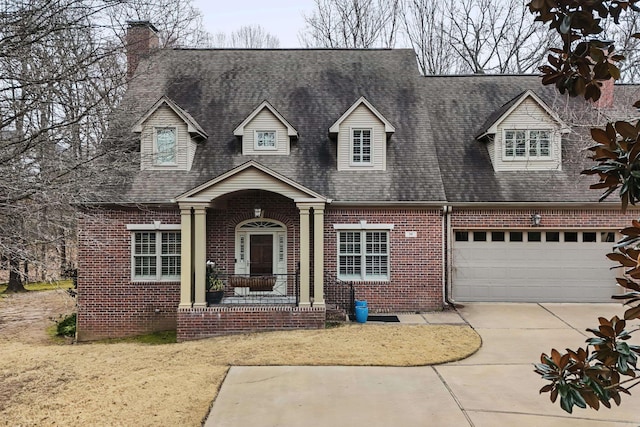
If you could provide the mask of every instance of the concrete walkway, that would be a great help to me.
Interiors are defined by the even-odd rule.
[[[483,346],[476,354],[465,360],[440,366],[412,368],[366,367],[232,367],[224,382],[206,423],[206,427],[249,426],[255,427],[296,426],[302,427],[360,425],[371,427],[382,426],[516,426],[581,426],[590,427],[613,426],[640,426],[640,389],[634,391],[633,397],[624,396],[622,406],[609,410],[604,408],[599,411],[576,409],[571,416],[549,401],[548,394],[539,395],[538,390],[544,383],[532,370],[541,352],[549,352],[552,347],[561,349],[582,346],[587,335],[584,328],[596,326],[598,316],[622,315],[623,311],[619,304],[515,304],[473,303],[453,312],[398,316],[403,323],[468,323],[482,336]],[[640,345],[640,334],[636,334],[635,343]]]

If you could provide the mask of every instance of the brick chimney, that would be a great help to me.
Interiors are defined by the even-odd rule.
[[[603,81],[600,89],[601,91],[601,97],[593,104],[597,108],[609,108],[613,106],[614,102],[614,84],[615,80],[613,78],[606,81]]]
[[[135,72],[139,63],[142,58],[150,53],[154,49],[159,48],[159,42],[158,31],[153,24],[148,21],[127,21],[128,27],[126,35],[127,69],[127,77],[131,78]]]

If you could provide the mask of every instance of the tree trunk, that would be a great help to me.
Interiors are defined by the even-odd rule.
[[[26,292],[26,289],[24,288],[20,272],[20,265],[19,261],[13,258],[9,258],[9,267],[10,273],[8,286],[5,293],[12,292]]]

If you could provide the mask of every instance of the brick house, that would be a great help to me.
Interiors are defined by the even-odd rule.
[[[532,76],[480,76],[420,77],[413,50],[216,50],[165,49],[144,56],[137,50],[130,52],[131,80],[123,104],[113,117],[124,131],[111,137],[135,141],[141,169],[110,199],[93,203],[101,208],[81,221],[79,232],[78,338],[82,340],[140,334],[156,330],[177,329],[180,341],[256,329],[323,328],[327,311],[344,306],[344,290],[353,288],[358,299],[367,299],[371,312],[437,311],[453,301],[601,301],[617,290],[604,256],[619,229],[631,219],[617,212],[614,204],[597,204],[597,196],[577,177],[584,163],[576,157],[582,140],[562,114],[575,109]],[[207,265],[213,263],[225,291],[221,303],[207,302]],[[156,46],[154,28],[138,23],[129,30],[140,46]],[[627,92],[635,88],[615,87]]]

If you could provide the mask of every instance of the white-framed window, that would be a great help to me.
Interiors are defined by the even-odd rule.
[[[338,277],[342,280],[354,280],[385,281],[389,280],[390,263],[389,234],[387,230],[342,230],[338,232]]]
[[[176,157],[177,137],[177,129],[174,127],[156,127],[154,136],[155,144],[155,152],[154,163],[157,165],[175,165],[177,161]]]
[[[550,130],[504,130],[504,158],[508,160],[547,159],[551,158],[551,136],[552,134]]]
[[[351,131],[351,150],[350,157],[352,165],[372,165],[372,129],[368,128],[353,128]]]
[[[255,131],[255,150],[277,150],[277,132],[272,130],[267,131]]]
[[[145,230],[143,231],[132,231],[132,279],[135,281],[172,281],[180,279],[181,254],[181,235],[180,231]]]

